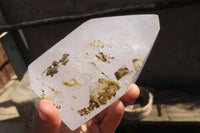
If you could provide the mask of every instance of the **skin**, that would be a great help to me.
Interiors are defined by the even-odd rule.
[[[34,119],[33,126],[33,127],[30,133],[114,133],[120,122],[122,118],[124,111],[124,107],[129,104],[133,101],[138,97],[140,92],[138,86],[132,83],[129,87],[129,91],[123,96],[118,100],[111,105],[86,123],[79,128],[74,131],[71,131],[61,120],[60,115],[56,107],[50,102],[46,100],[41,100],[38,105],[38,111]]]

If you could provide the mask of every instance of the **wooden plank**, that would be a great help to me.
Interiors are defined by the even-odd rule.
[[[183,121],[181,122],[187,121],[191,121],[200,122],[200,92],[199,88],[178,88],[180,89],[174,88],[168,88],[170,89],[166,89],[160,90],[162,89],[156,90],[158,91],[154,93],[154,100],[155,98],[154,104],[152,108],[152,110],[149,116],[142,120],[143,121],[161,122],[166,121],[172,122]]]
[[[7,75],[6,68],[5,67],[1,69],[0,74],[1,79],[3,84],[6,84],[9,80],[8,73]]]
[[[160,117],[158,114],[157,106],[155,105],[153,105],[153,108],[149,116],[142,120],[143,121],[153,121],[157,122],[169,121],[173,122],[174,121],[200,121],[200,108],[198,107],[194,109],[190,109],[190,108],[195,105],[191,103],[179,103],[170,105],[164,104],[160,105],[161,110],[162,114]]]
[[[15,75],[14,69],[13,68],[11,64],[12,63],[8,63],[5,67],[6,71],[8,75],[9,79],[13,76]]]
[[[3,83],[0,77],[0,90],[2,88],[4,84]],[[0,76],[1,76],[1,75],[0,74]]]
[[[7,61],[8,61],[8,58],[5,52],[5,50],[4,50],[2,45],[0,41],[0,69],[2,65]]]
[[[9,81],[11,77],[15,75],[15,73],[11,64],[12,63],[7,63],[0,71],[0,87],[4,87],[2,86],[4,85]]]
[[[3,87],[3,84],[4,86],[15,73],[11,64],[9,61],[5,51],[0,41],[0,87]]]
[[[18,78],[20,79],[24,76],[23,75],[27,69],[27,67],[23,60],[23,59],[17,47],[17,45],[14,40],[11,34],[12,33],[6,33],[1,36],[0,40],[4,49],[5,50],[10,62],[11,62],[12,65]]]
[[[12,65],[10,63],[6,63],[5,66],[4,64],[0,71],[0,87],[4,87],[2,86],[4,85],[9,81],[11,77],[15,74],[13,68],[12,70]]]

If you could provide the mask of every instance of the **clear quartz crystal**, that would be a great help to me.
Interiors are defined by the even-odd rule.
[[[40,97],[48,100],[55,104],[59,111],[63,122],[72,130],[74,130],[110,105],[115,101],[125,94],[130,83],[134,83],[139,75],[151,50],[160,28],[158,16],[150,14],[151,15],[134,15],[111,17],[107,17],[88,20],[77,28],[47,51],[32,63],[30,64],[28,69],[29,73],[30,84],[33,89]],[[91,91],[93,94],[95,90],[95,95],[91,94]],[[141,62],[133,62],[139,60]]]

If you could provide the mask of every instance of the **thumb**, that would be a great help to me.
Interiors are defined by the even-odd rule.
[[[38,105],[38,113],[37,113],[35,118],[33,124],[32,132],[30,133],[36,133],[34,132],[41,133],[56,133],[58,131],[61,124],[60,114],[59,113],[56,107],[50,102],[46,100],[41,100]]]

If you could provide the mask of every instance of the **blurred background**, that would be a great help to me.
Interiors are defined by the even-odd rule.
[[[27,67],[31,62],[72,31],[77,27],[88,19],[102,17],[135,14],[159,14],[161,29],[150,55],[140,76],[136,83],[143,88],[153,95],[153,102],[150,113],[143,118],[138,120],[123,120],[118,128],[117,132],[159,132],[200,132],[200,64],[200,0],[123,0],[119,1],[109,0],[47,0],[40,1],[24,0],[17,1],[15,0],[0,0],[0,92],[0,132],[4,133],[17,132],[28,132],[31,127],[31,122],[38,100],[37,96],[30,97],[31,93],[26,74]],[[149,96],[146,97],[147,104],[141,105],[141,101],[146,101],[142,95],[138,102],[141,108],[148,104],[149,100]]]

